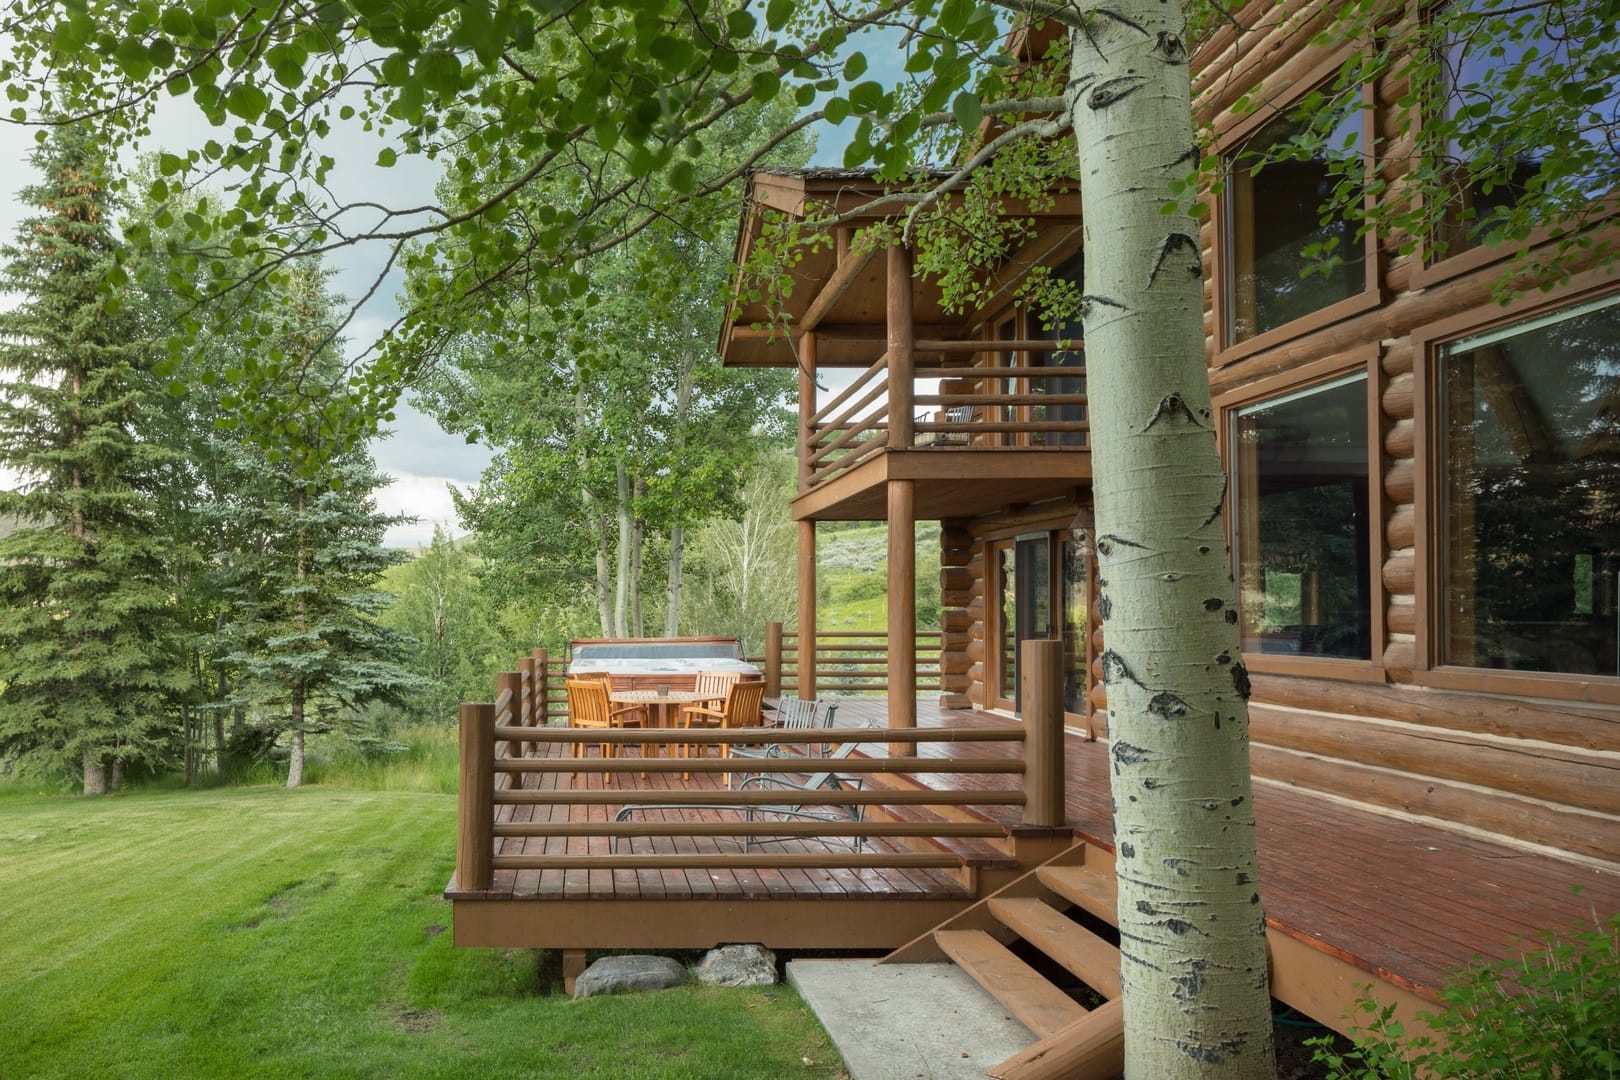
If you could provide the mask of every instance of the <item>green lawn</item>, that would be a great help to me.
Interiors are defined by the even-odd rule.
[[[92,799],[0,795],[0,1077],[775,1077],[837,1077],[842,1071],[819,1026],[791,989],[721,990],[701,987],[572,1003],[556,984],[555,953],[452,949],[449,905],[439,895],[450,873],[453,848],[453,798],[440,794],[324,788],[239,788],[197,792],[148,792]]]

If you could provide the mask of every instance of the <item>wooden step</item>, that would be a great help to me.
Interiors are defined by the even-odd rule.
[[[989,1075],[1000,1080],[1117,1080],[1124,1070],[1123,1001],[1114,998],[1063,1030],[1045,1038],[989,1070]]]
[[[1031,898],[992,898],[989,902],[989,910],[1001,922],[1105,998],[1112,999],[1120,995],[1120,956],[1117,948],[1054,909],[1042,900]]]
[[[1085,1015],[1086,1010],[988,934],[980,931],[939,931],[934,936],[942,950],[964,971],[972,977],[1039,1038],[1044,1038],[1066,1027]]]
[[[1040,883],[1082,909],[1112,925],[1117,926],[1117,888],[1114,876],[1081,866],[1048,867],[1043,865],[1036,873]]]

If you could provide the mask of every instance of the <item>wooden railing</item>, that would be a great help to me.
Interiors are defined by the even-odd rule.
[[[910,412],[923,406],[923,417],[912,421],[912,449],[1015,447],[1025,449],[1057,449],[1084,446],[1089,438],[1089,421],[1083,418],[1089,401],[1086,392],[1042,392],[1054,382],[1084,380],[1084,366],[1050,366],[1027,363],[977,366],[954,357],[1083,350],[1083,343],[1041,340],[977,341],[918,340],[914,345],[918,353],[943,353],[947,358],[943,366],[915,369],[914,377],[973,386],[961,393],[912,394],[901,406]],[[890,444],[889,357],[886,353],[804,421],[801,453],[809,475],[803,487],[814,488],[886,450]],[[1074,410],[1081,416],[1053,420],[1052,409]],[[801,410],[810,408],[811,402],[801,402]]]
[[[816,694],[864,694],[879,695],[888,693],[888,637],[883,630],[866,631],[818,631],[815,636],[814,665]],[[764,654],[747,658],[764,670],[769,694],[792,694],[808,683],[801,677],[805,662],[799,632],[783,630],[780,623],[767,623]],[[942,636],[939,630],[918,630],[915,635],[916,687],[917,693],[940,693]]]
[[[1026,641],[1023,668],[1026,708],[1022,727],[835,728],[828,741],[870,748],[870,752],[825,763],[842,776],[890,774],[1016,775],[1020,781],[1005,788],[969,791],[927,786],[796,791],[681,787],[673,775],[735,772],[799,774],[822,766],[800,757],[738,759],[674,757],[675,745],[803,744],[804,732],[769,728],[589,730],[545,725],[533,709],[524,710],[520,671],[499,675],[495,703],[463,703],[460,718],[460,778],[455,889],[473,892],[491,889],[496,870],[538,870],[954,868],[964,864],[945,840],[1006,837],[1006,827],[983,816],[940,814],[929,820],[896,820],[906,813],[850,814],[843,820],[770,820],[750,813],[751,808],[793,805],[815,807],[1019,807],[1023,826],[1057,829],[1065,823],[1061,645],[1055,641]],[[759,852],[722,850],[712,844],[694,844],[689,851],[589,853],[588,846],[542,854],[495,854],[501,840],[527,837],[685,837],[694,840],[859,839],[881,841],[865,852],[812,844],[813,850]],[[620,806],[639,803],[704,809],[689,821],[604,821],[600,812],[498,814],[497,807]],[[1022,752],[1014,757],[923,756],[914,750],[923,743],[1017,742]],[[550,753],[551,745],[579,741],[583,733],[589,742],[644,747],[642,756],[573,758]],[[631,779],[643,772],[670,776],[670,786],[638,790]],[[573,776],[592,773],[620,780],[619,787],[574,786]],[[524,776],[557,777],[556,783],[523,784]]]

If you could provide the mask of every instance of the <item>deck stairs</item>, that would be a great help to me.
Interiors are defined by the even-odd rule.
[[[1105,935],[1115,920],[1115,885],[1111,854],[1083,843],[1073,846],[887,956],[882,963],[953,962],[1035,1034],[1037,1042],[992,1069],[989,1075],[1005,1080],[1114,1080],[1123,1071],[1123,1027],[1119,996],[1119,952]]]

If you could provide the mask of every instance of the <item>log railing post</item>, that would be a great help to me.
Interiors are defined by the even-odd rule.
[[[536,681],[534,660],[532,656],[518,658],[518,672],[520,679],[520,695],[517,713],[517,724],[522,727],[532,727],[537,725],[537,708],[534,694]],[[530,752],[532,744],[523,741],[519,748],[520,756],[527,756]]]
[[[1061,827],[1066,821],[1065,792],[1062,642],[1054,639],[1029,639],[1020,644],[1020,704],[1025,731],[1024,748],[1025,762],[1023,823],[1030,826]]]
[[[782,622],[770,621],[765,626],[765,695],[773,698],[781,696],[783,648],[783,626]]]
[[[462,703],[460,710],[460,757],[456,872],[457,888],[464,890],[484,890],[491,887],[493,871],[493,784],[495,707],[492,703]]]
[[[518,723],[521,694],[521,677],[519,672],[499,672],[496,677],[496,724],[505,727],[514,726]],[[521,755],[521,748],[513,741],[508,740],[496,744],[496,755],[500,757],[514,757]]]
[[[549,660],[547,650],[541,646],[531,650],[535,669],[535,685],[536,709],[539,726],[547,726],[550,721],[549,680]]]
[[[798,697],[804,700],[815,700],[817,696],[817,569],[816,565],[817,551],[816,522],[811,519],[798,522],[798,615],[796,688]]]

